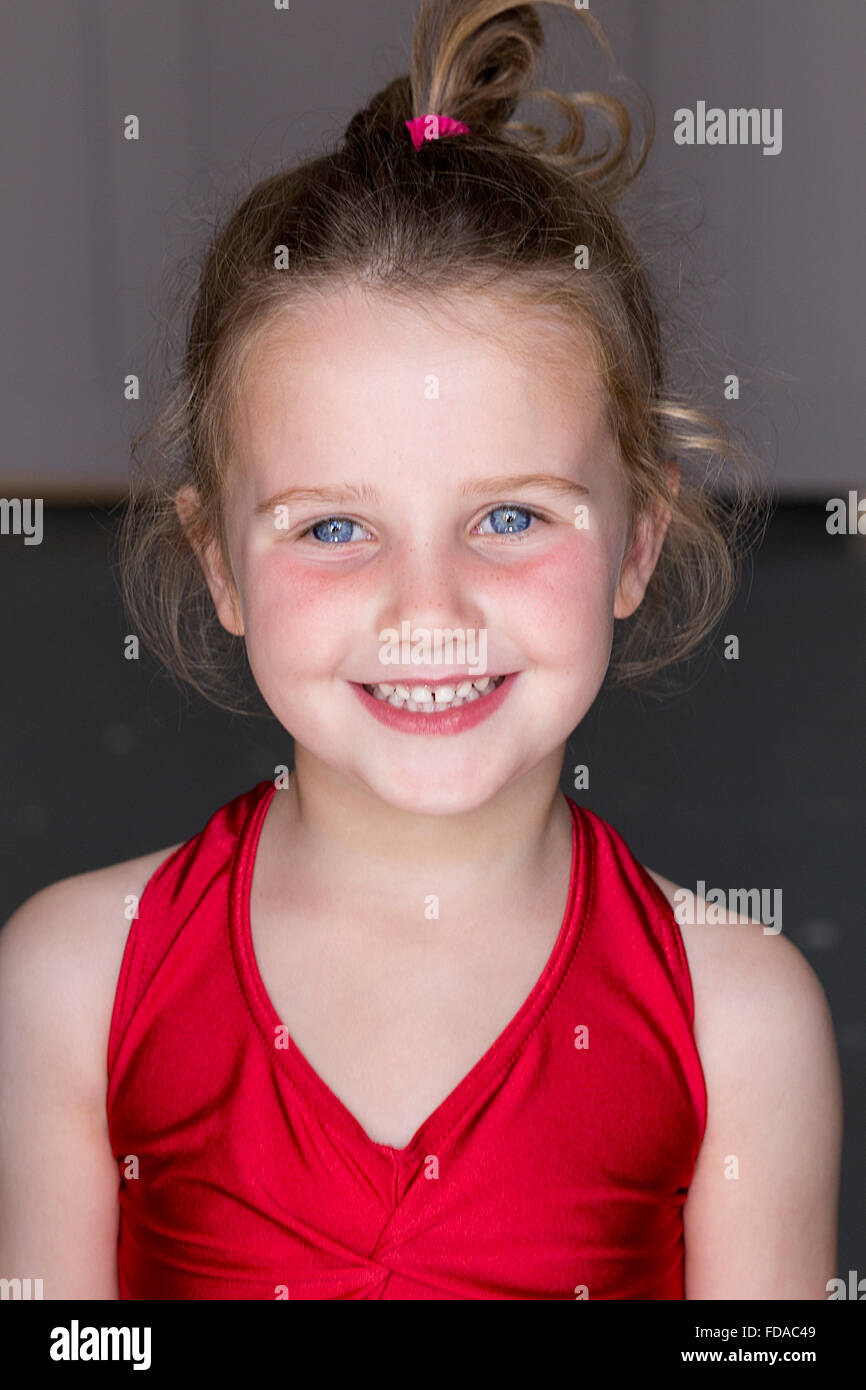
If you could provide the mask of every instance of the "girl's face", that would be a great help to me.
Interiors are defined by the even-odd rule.
[[[659,552],[665,525],[643,521],[627,556],[627,491],[585,345],[569,349],[528,312],[468,296],[421,311],[356,288],[334,294],[271,328],[250,359],[234,422],[235,453],[225,501],[230,574],[215,546],[202,558],[221,623],[245,638],[251,668],[264,700],[303,751],[304,767],[319,763],[393,807],[426,815],[471,811],[548,759],[559,776],[564,742],[588,711],[602,683],[610,656],[614,620],[638,607]],[[384,723],[362,686],[448,684],[477,677],[483,654],[488,677],[509,676],[495,696],[484,695],[453,715],[420,712]],[[387,631],[408,637],[408,651],[386,649]]]

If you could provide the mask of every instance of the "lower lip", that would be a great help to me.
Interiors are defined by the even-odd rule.
[[[497,711],[507,697],[519,673],[510,673],[492,693],[459,706],[454,710],[428,714],[396,708],[385,700],[380,700],[368,693],[360,683],[348,682],[363,704],[375,718],[388,727],[409,734],[429,735],[457,734],[473,728]]]

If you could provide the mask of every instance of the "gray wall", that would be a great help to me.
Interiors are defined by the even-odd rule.
[[[406,67],[415,4],[408,0],[292,0],[289,12],[275,11],[271,0],[44,0],[38,5],[5,5],[1,16],[4,213],[2,222],[4,447],[0,461],[0,492],[60,499],[122,495],[130,437],[153,403],[123,401],[123,376],[135,371],[146,386],[155,352],[166,272],[201,239],[204,218],[224,194],[338,131],[367,95]],[[608,26],[622,70],[645,86],[655,106],[659,131],[640,197],[685,230],[676,273],[698,290],[690,309],[695,342],[684,360],[697,363],[706,347],[705,388],[720,407],[722,373],[740,373],[743,397],[732,409],[767,458],[782,497],[826,498],[862,483],[861,340],[864,321],[862,127],[863,54],[866,49],[866,5],[856,0],[592,0],[592,8]],[[783,152],[770,158],[757,146],[676,146],[673,113],[700,100],[710,106],[783,108]],[[587,87],[606,75],[571,17],[547,6],[553,53],[547,76],[552,86]],[[122,139],[122,118],[131,111],[142,119],[138,143]]]

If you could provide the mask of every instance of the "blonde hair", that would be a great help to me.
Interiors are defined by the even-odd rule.
[[[245,644],[222,630],[195,551],[215,539],[227,558],[223,502],[231,445],[232,416],[252,349],[277,315],[315,293],[358,283],[413,302],[483,289],[509,302],[527,298],[556,324],[576,329],[591,343],[620,460],[628,478],[631,527],[644,509],[665,508],[671,517],[658,562],[637,612],[617,624],[609,675],[614,682],[643,685],[699,647],[731,602],[753,522],[766,524],[766,498],[757,483],[749,450],[725,423],[668,386],[659,317],[643,266],[613,207],[643,168],[655,133],[652,109],[647,100],[643,137],[637,140],[627,106],[612,93],[530,90],[544,38],[537,4],[509,5],[500,0],[424,0],[417,15],[409,74],[396,78],[355,115],[335,149],[260,181],[227,214],[204,252],[193,293],[181,302],[189,326],[162,412],[132,443],[133,477],[119,539],[122,590],[134,629],[173,675],[228,710],[249,709],[238,680]],[[434,111],[467,123],[470,134],[425,141],[416,152],[404,122]],[[530,96],[548,101],[566,121],[565,133],[553,144],[544,128],[512,119],[519,100]],[[609,60],[614,57],[599,19],[567,0],[540,0],[563,7],[589,30]],[[193,484],[201,504],[184,531],[174,506],[178,489]],[[608,137],[600,152],[588,150],[587,116],[604,123]],[[664,460],[674,458],[682,470],[679,490],[674,492]],[[288,247],[288,269],[274,268],[275,247]],[[587,247],[588,268],[575,270],[577,246]]]

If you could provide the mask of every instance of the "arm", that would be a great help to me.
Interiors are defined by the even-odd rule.
[[[728,925],[684,927],[684,939],[698,932],[714,934],[704,938],[696,988],[696,1034],[708,1088],[708,1124],[684,1211],[686,1299],[827,1299],[827,1281],[835,1275],[842,1118],[841,1077],[831,1017],[821,983],[799,950],[782,936],[765,935],[760,925],[739,917]]]
[[[104,928],[109,901],[113,918],[123,922],[122,899],[108,870],[64,880],[36,894],[15,913],[0,933],[0,1278],[43,1279],[43,1298],[117,1299],[118,1169],[110,1149],[105,1111],[107,1031],[125,935],[115,930],[107,943]]]

